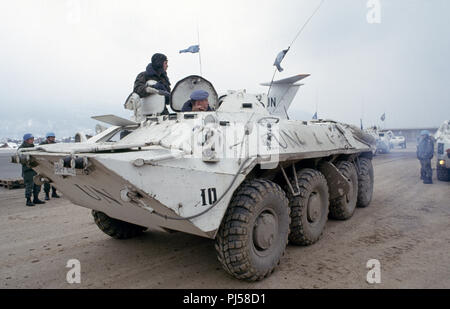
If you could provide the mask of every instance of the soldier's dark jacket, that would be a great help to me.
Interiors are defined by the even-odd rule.
[[[163,70],[159,70],[157,71],[149,64],[145,72],[140,73],[137,77],[135,81],[134,88],[134,92],[138,94],[142,98],[148,97],[150,94],[146,92],[146,85],[147,81],[152,80],[156,81],[158,83],[152,87],[159,90],[163,90],[169,92],[171,91],[170,82],[166,72]]]
[[[33,169],[23,164],[22,165],[22,176],[23,176],[27,173],[33,172],[34,173]],[[32,148],[36,146],[33,144],[29,144],[25,142],[23,142],[19,147],[18,149],[25,148]]]
[[[434,154],[434,143],[433,139],[429,136],[425,136],[420,138],[417,148],[417,158],[420,160],[430,160],[433,158]]]

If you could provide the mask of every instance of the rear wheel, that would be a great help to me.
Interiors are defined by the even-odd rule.
[[[372,160],[365,158],[359,158],[359,165],[358,184],[358,188],[357,207],[364,208],[370,205],[373,196],[374,180],[374,172],[372,162]]]
[[[300,191],[300,196],[294,196],[288,187],[286,190],[291,210],[291,219],[289,240],[292,244],[305,246],[313,244],[319,240],[322,235],[328,218],[329,208],[329,194],[327,182],[322,173],[313,169],[303,169],[297,173],[298,183]],[[291,178],[292,187],[296,189],[296,182]]]
[[[265,180],[254,180],[242,184],[235,194],[226,213],[216,238],[216,246],[217,256],[223,267],[227,272],[236,278],[251,281],[261,280],[272,273],[283,255],[288,241],[290,219],[288,201],[283,190],[275,183]]]
[[[341,220],[346,220],[352,217],[354,213],[356,207],[358,195],[358,175],[355,166],[351,163],[347,161],[341,161],[336,164],[336,166],[338,169],[348,181],[350,183],[350,187],[349,192],[345,195],[331,201],[330,206],[330,214],[331,218]]]
[[[93,209],[92,213],[95,222],[99,229],[111,237],[118,239],[129,239],[137,236],[142,234],[147,228],[112,218],[101,212],[95,211]]]

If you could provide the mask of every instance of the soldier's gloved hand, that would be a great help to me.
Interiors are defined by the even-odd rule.
[[[159,94],[166,97],[170,97],[170,92],[162,90],[159,90]]]

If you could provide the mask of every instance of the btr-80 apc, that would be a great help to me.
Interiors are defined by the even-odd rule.
[[[155,93],[146,99],[129,103],[128,107],[135,110],[133,121],[111,115],[92,117],[113,126],[81,143],[44,145],[20,150],[15,158],[16,162],[30,165],[38,173],[35,182],[48,181],[74,204],[91,209],[95,222],[102,231],[114,238],[125,239],[137,236],[150,228],[184,232],[215,240],[218,259],[227,272],[237,278],[250,281],[260,280],[271,274],[279,263],[288,243],[305,246],[317,243],[323,232],[328,218],[347,220],[354,214],[355,208],[368,206],[372,198],[374,179],[372,163],[373,138],[356,127],[333,121],[318,120],[312,121],[289,120],[288,109],[301,84],[295,83],[310,75],[300,75],[263,85],[271,87],[268,94],[252,95],[243,90],[230,91],[219,97],[211,83],[199,76],[189,76],[178,83],[170,95],[170,106],[174,113],[167,115],[160,114],[164,109],[164,97]],[[181,112],[182,107],[193,91],[200,89],[209,92],[210,112]]]

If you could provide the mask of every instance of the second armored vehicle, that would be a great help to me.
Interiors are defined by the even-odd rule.
[[[438,180],[445,181],[450,181],[450,120],[446,120],[441,126],[435,135],[436,140],[437,144],[437,176]]]

